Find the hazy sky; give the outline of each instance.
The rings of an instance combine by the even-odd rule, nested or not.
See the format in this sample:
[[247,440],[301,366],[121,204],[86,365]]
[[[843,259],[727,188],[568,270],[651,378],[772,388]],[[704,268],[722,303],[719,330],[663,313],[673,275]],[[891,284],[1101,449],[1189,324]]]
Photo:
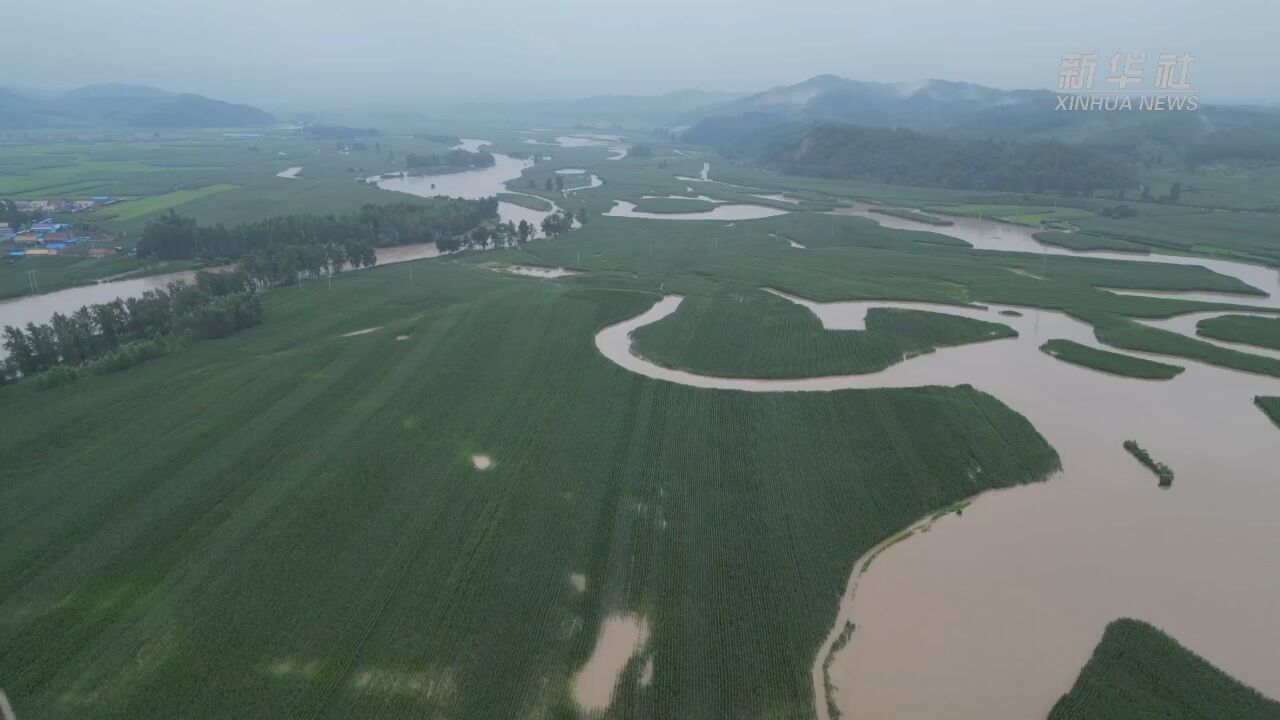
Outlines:
[[1005,88],[1054,86],[1062,52],[1148,52],[1148,74],[1159,52],[1195,54],[1189,81],[1208,100],[1280,100],[1280,72],[1272,50],[1280,23],[1280,3],[1275,0],[889,0],[861,1],[650,0],[622,3],[605,0],[130,0],[18,0],[4,11],[9,20],[21,18],[0,43],[0,84],[67,87],[100,82],[133,82],[259,104],[269,109],[337,107],[352,101],[423,106],[466,99],[569,97],[615,92],[650,94],[681,88],[756,90],[824,73],[881,81],[939,78],[970,81]]

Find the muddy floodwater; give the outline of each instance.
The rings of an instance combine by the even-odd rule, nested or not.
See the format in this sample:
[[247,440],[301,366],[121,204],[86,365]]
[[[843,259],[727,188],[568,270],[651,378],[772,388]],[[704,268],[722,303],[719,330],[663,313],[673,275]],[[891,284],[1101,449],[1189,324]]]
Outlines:
[[[630,332],[677,311],[682,298],[669,295],[640,316],[604,329],[595,338],[601,354],[628,370],[657,379],[705,388],[765,392],[792,392],[972,384],[1026,416],[1061,455],[1063,470],[1046,482],[981,495],[959,515],[949,515],[881,552],[859,577],[865,559],[850,558],[852,574],[827,639],[814,658],[813,683],[819,717],[827,720],[825,660],[846,622],[856,626],[848,643],[829,663],[832,699],[845,717],[908,720],[955,718],[1025,720],[1044,717],[1071,685],[1110,621],[1127,615],[1155,624],[1227,672],[1273,697],[1280,697],[1280,525],[1275,518],[1280,499],[1280,431],[1251,402],[1255,395],[1280,395],[1280,379],[1228,370],[1180,358],[1130,353],[1187,368],[1171,381],[1143,381],[1106,374],[1054,359],[1037,349],[1046,339],[1063,338],[1100,348],[1090,327],[1061,313],[1011,306],[965,307],[915,303],[852,302],[820,303],[784,296],[808,308],[831,330],[859,330],[869,307],[914,308],[1000,322],[1017,329],[1019,337],[945,349],[904,361],[879,373],[789,380],[718,378],[659,366],[631,352]],[[990,249],[1076,254],[1041,246],[1022,228],[958,219],[955,227],[935,229]],[[1277,272],[1271,269],[1220,261],[1110,253],[1089,254],[1126,260],[1204,265],[1271,293],[1265,304],[1277,308]],[[1121,448],[1131,438],[1177,473],[1172,488],[1160,489],[1156,477]],[[1195,321],[1215,311],[1148,323],[1193,336]],[[919,230],[920,224],[876,215],[879,223]]]
[[649,634],[648,624],[645,618],[631,614],[619,614],[604,619],[591,656],[574,679],[573,694],[575,701],[583,711],[589,713],[603,711],[608,707],[621,674],[629,660],[643,649]]
[[[0,329],[6,325],[25,326],[28,322],[47,323],[55,313],[72,314],[83,306],[110,302],[118,298],[125,299],[142,295],[146,291],[165,287],[173,281],[194,282],[195,271],[180,271],[136,278],[124,279],[70,288],[50,293],[31,295],[0,301]],[[439,251],[433,242],[380,248],[375,249],[378,266],[439,256]]]
[[[444,174],[416,176],[399,176],[375,179],[379,188],[425,197],[445,196],[467,199],[477,199],[496,196],[501,193],[513,192],[506,188],[506,182],[520,177],[524,169],[532,165],[532,159],[521,159],[498,153],[493,153],[495,164],[491,167]],[[537,227],[551,211],[538,211],[508,202],[499,202],[498,212],[500,220],[517,224],[523,219]],[[480,139],[463,139],[456,147],[474,152],[489,142]],[[589,186],[596,187],[601,183],[593,174],[589,180]]]

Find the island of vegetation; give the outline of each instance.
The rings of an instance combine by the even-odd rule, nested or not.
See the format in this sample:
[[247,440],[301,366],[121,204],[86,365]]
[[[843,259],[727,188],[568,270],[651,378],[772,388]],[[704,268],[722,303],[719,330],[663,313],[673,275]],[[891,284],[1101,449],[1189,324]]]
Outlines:
[[1040,346],[1041,350],[1051,356],[1064,361],[1101,371],[1128,377],[1153,380],[1169,380],[1184,371],[1182,367],[1153,361],[1095,348],[1065,339],[1051,339]]
[[1174,479],[1174,472],[1165,464],[1154,460],[1149,453],[1134,440],[1126,440],[1123,444],[1123,448],[1158,477],[1160,487],[1165,488],[1171,487]]
[[1126,618],[1111,622],[1070,691],[1056,703],[1047,720],[1119,720],[1123,719],[1180,720],[1275,720],[1280,717],[1280,704],[1226,674],[1155,627],[1140,621]]
[[875,372],[901,361],[904,357],[931,352],[938,348],[1012,337],[1018,333],[1006,325],[941,313],[906,309],[872,308],[867,312],[865,331],[827,330],[810,310],[788,300],[760,291],[687,297],[674,315],[660,322],[640,328],[632,334],[636,350],[641,355],[663,365],[723,377],[791,378]]
[[1280,318],[1239,315],[1226,315],[1200,320],[1195,327],[1198,335],[1224,341],[1246,344],[1280,351]]
[[1095,336],[1102,343],[1129,350],[1182,357],[1242,371],[1275,376],[1280,376],[1280,359],[1248,353],[1220,346],[1160,328],[1151,327],[1119,315],[1085,311],[1072,314],[1094,325]]
[[713,210],[717,204],[703,200],[694,198],[642,198],[635,201],[635,210],[640,212],[659,213],[683,213],[706,212]]

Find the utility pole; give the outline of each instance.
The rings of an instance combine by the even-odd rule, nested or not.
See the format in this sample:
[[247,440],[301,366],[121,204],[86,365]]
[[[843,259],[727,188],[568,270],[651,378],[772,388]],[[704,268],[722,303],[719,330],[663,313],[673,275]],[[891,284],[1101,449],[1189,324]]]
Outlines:
[[29,270],[27,273],[29,281],[29,286],[32,294],[38,292],[38,285],[35,279],[35,270]]

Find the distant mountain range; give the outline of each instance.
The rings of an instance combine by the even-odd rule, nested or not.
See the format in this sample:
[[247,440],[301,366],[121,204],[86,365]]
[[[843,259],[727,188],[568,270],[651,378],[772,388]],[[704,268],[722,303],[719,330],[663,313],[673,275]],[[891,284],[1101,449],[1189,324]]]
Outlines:
[[1120,148],[1148,140],[1186,148],[1211,135],[1260,128],[1280,130],[1280,109],[1250,106],[1201,105],[1197,112],[1101,111],[1058,111],[1052,90],[1002,90],[969,83],[936,80],[890,83],[865,82],[829,75],[820,75],[793,85],[780,86],[754,94],[691,110],[680,117],[672,127],[675,136],[686,141],[720,147],[735,144],[764,128],[797,122],[823,121],[875,127],[901,128],[965,138],[1052,139]]
[[0,129],[27,129],[97,127],[123,127],[145,129],[162,129],[208,127],[252,127],[272,124],[277,120],[269,113],[248,105],[231,103],[195,94],[170,92],[147,86],[120,84],[101,84],[60,93],[38,95],[0,88]]

